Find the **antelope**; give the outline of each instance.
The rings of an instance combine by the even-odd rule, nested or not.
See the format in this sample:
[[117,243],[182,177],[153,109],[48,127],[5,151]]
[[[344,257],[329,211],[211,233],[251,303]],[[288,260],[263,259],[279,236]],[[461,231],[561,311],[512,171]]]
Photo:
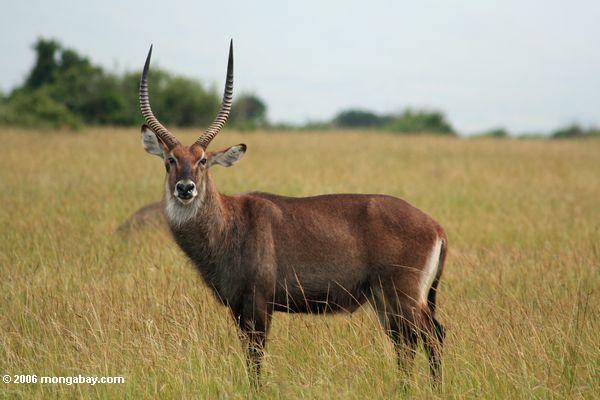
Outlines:
[[409,375],[420,337],[427,353],[433,382],[438,382],[441,370],[441,353],[444,337],[444,328],[435,317],[436,293],[443,269],[447,250],[447,237],[441,226],[425,213],[398,198],[375,194],[338,194],[296,198],[261,192],[227,195],[219,192],[210,172],[212,166],[231,167],[242,158],[248,148],[243,143],[216,151],[208,151],[209,144],[222,129],[231,110],[233,94],[233,43],[230,41],[225,88],[221,105],[215,120],[191,146],[184,145],[160,123],[151,110],[148,89],[148,74],[152,51],[150,46],[141,77],[139,91],[140,109],[146,123],[141,128],[142,143],[147,152],[162,159],[166,169],[164,206],[166,218],[174,240],[199,272],[205,283],[229,310],[237,326],[246,354],[248,373],[253,384],[259,383],[260,367],[273,312],[330,314],[340,312],[351,313],[366,303],[373,306],[383,327],[395,345],[399,367]]

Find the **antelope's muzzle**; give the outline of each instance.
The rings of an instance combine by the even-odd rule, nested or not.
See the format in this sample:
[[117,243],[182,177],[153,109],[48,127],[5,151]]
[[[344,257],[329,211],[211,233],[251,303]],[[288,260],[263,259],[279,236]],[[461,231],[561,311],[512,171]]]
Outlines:
[[197,191],[195,183],[189,179],[185,179],[177,182],[175,186],[175,195],[178,199],[184,203],[188,203],[197,195]]

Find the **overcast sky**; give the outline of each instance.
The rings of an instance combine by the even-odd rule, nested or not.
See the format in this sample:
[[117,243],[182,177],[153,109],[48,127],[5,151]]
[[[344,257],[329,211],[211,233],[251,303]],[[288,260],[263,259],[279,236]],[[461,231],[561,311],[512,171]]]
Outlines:
[[40,36],[55,38],[109,69],[118,71],[140,69],[150,43],[154,43],[153,65],[223,86],[228,40],[234,38],[235,53],[236,92],[254,91],[268,103],[270,120],[298,122],[331,118],[338,110],[350,107],[366,108],[379,112],[392,112],[408,106],[442,109],[456,128],[464,134],[502,125],[514,132],[548,131],[571,122],[600,125],[600,0],[542,1],[324,1],[223,1],[210,3],[197,1],[45,1],[10,1],[3,1],[0,17],[0,52],[2,59],[0,89],[6,92],[22,81],[33,62],[32,43]]

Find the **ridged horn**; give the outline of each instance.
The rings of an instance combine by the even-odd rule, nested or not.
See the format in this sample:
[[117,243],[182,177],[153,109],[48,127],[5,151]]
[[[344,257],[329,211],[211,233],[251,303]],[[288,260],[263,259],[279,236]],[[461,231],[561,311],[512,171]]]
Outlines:
[[225,88],[221,106],[217,116],[212,124],[207,128],[205,133],[195,142],[206,149],[210,143],[223,127],[230,113],[232,105],[233,95],[233,44],[231,39],[230,44],[227,71]]
[[152,51],[152,45],[151,45],[147,56],[140,81],[139,92],[139,99],[141,112],[146,122],[150,128],[167,146],[170,149],[176,146],[179,142],[158,120],[154,115],[151,109],[148,91],[148,84],[147,80]]

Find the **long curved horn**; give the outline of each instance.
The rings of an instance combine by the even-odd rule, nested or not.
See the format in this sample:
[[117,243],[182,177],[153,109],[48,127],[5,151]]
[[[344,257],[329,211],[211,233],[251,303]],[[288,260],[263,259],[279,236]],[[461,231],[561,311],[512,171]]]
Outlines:
[[170,149],[176,146],[179,142],[158,120],[154,115],[151,109],[149,98],[147,78],[148,74],[152,51],[152,45],[151,45],[147,56],[140,81],[139,92],[139,99],[141,112],[146,122],[150,128],[167,146]]
[[230,113],[232,104],[233,94],[233,45],[231,39],[230,44],[225,88],[221,106],[217,116],[212,124],[207,128],[205,133],[195,142],[206,149],[211,141],[219,132],[223,127]]

